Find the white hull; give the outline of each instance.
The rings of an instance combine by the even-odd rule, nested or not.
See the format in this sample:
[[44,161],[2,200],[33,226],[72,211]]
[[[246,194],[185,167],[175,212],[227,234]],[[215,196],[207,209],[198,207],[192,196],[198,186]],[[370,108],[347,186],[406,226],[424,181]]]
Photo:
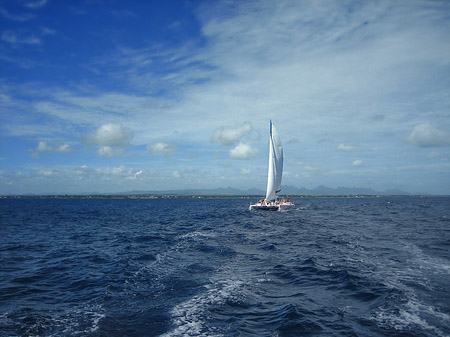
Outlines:
[[259,203],[249,205],[249,210],[257,210],[276,211],[281,211],[290,209],[294,207],[296,205],[292,202],[288,202],[271,204],[266,204],[258,202]]

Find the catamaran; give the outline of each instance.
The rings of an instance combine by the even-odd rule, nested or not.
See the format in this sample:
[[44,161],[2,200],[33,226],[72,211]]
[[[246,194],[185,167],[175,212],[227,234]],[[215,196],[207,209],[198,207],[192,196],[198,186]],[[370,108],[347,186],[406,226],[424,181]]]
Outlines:
[[279,135],[270,119],[269,165],[268,163],[268,177],[266,194],[265,198],[254,204],[250,204],[249,210],[268,210],[277,211],[286,210],[294,207],[294,202],[292,202],[286,198],[279,199],[276,194],[281,191],[281,185],[283,166],[283,149]]

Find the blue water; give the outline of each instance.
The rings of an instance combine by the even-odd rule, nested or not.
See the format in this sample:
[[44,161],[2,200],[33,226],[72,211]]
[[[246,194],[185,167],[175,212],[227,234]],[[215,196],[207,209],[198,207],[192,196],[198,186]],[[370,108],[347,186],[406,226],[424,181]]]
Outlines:
[[297,208],[286,212],[248,212],[249,199],[0,199],[0,336],[450,336],[450,197],[383,197],[378,198],[300,198],[296,200]]

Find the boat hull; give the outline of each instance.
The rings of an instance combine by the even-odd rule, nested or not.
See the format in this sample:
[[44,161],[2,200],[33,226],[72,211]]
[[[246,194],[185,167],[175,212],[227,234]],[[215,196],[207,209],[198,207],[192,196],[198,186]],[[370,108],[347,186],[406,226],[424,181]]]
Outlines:
[[281,211],[290,209],[294,207],[294,203],[290,202],[286,202],[286,203],[270,205],[257,203],[249,206],[249,210],[254,210],[273,211]]
[[279,205],[250,205],[249,208],[249,210],[256,210],[273,211],[278,211],[279,209]]

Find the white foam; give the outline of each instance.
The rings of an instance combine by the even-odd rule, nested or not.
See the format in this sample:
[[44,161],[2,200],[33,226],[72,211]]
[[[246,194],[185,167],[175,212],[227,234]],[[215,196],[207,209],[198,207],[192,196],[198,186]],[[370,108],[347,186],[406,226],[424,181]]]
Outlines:
[[434,303],[423,302],[419,298],[416,287],[411,285],[420,286],[426,293],[433,294],[433,290],[436,286],[430,279],[430,275],[435,275],[446,278],[450,270],[450,265],[445,261],[438,257],[430,256],[417,246],[408,242],[403,242],[402,251],[408,253],[407,265],[403,268],[399,268],[392,264],[389,268],[380,268],[380,277],[386,285],[393,289],[401,290],[403,296],[409,300],[404,304],[400,303],[391,308],[391,301],[385,306],[378,308],[373,319],[379,326],[397,330],[409,330],[413,331],[419,327],[437,336],[447,336],[441,329],[445,326],[447,328],[450,321],[450,315],[438,310]]
[[186,239],[193,238],[204,237],[211,238],[216,237],[216,234],[211,232],[205,232],[197,231],[193,231],[179,236],[178,238],[181,239]]
[[7,312],[6,312],[2,314],[0,312],[0,324],[5,326],[10,325],[13,323],[13,320],[8,317],[10,314]]
[[244,283],[238,280],[220,280],[205,286],[205,291],[196,295],[188,300],[177,305],[171,310],[172,322],[175,327],[172,331],[165,333],[160,337],[175,336],[223,336],[213,327],[207,325],[206,320],[208,317],[208,312],[211,307],[225,303],[226,300],[235,296],[238,296]]
[[[52,322],[53,328],[62,328],[62,332],[65,334],[69,334],[73,336],[83,336],[89,333],[96,332],[99,328],[99,322],[105,317],[104,310],[100,307],[89,307],[91,308],[77,309],[66,313],[66,314],[59,317],[53,317]],[[61,336],[61,332],[56,332],[47,336],[54,337]]]
[[[206,232],[197,231],[193,231],[179,236],[177,238],[179,241],[174,246],[170,247],[166,251],[156,254],[155,260],[150,263],[148,267],[144,267],[143,270],[157,266],[166,262],[166,260],[172,258],[175,252],[183,251],[189,244],[186,240],[193,239],[197,240],[199,238],[212,238],[216,236],[215,234]],[[167,267],[165,264],[165,268]]]
[[450,322],[450,316],[444,313],[436,312],[434,307],[425,305],[420,303],[415,299],[411,299],[406,303],[404,307],[398,310],[389,310],[385,308],[380,308],[376,314],[375,320],[380,327],[389,328],[402,331],[405,330],[409,330],[414,331],[416,327],[420,327],[431,332],[435,335],[443,337],[447,335],[437,327],[425,321],[421,316],[426,315],[431,315],[440,317],[445,322]]
[[417,265],[418,269],[425,269],[432,272],[437,273],[443,272],[447,274],[450,273],[450,263],[442,258],[431,256],[427,254],[421,249],[417,245],[410,244],[408,246],[413,256],[413,260]]

